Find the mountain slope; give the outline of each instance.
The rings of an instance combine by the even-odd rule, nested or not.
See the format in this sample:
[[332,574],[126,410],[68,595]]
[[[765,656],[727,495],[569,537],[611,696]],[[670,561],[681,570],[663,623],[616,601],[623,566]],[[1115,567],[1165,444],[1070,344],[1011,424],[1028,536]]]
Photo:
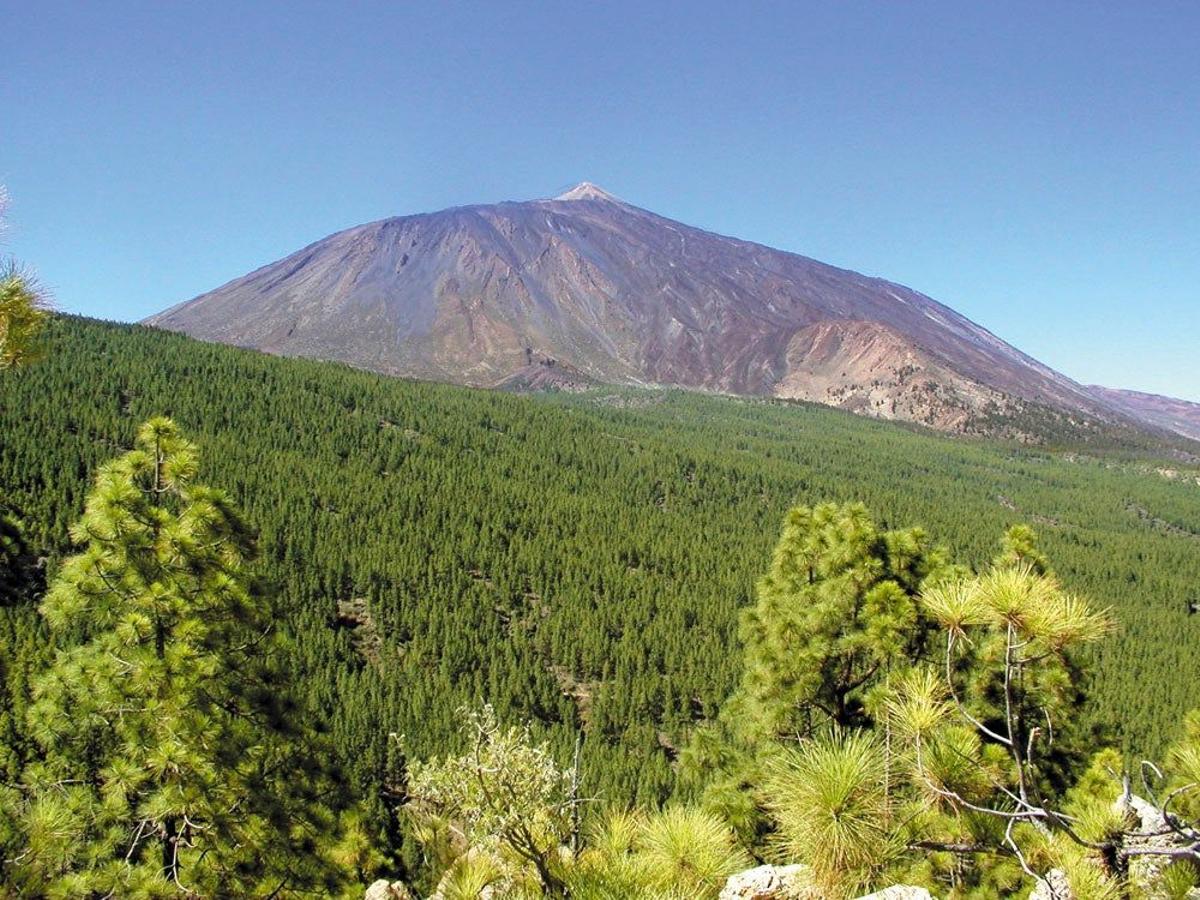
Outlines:
[[951,309],[906,287],[745,241],[717,235],[641,210],[586,182],[554,199],[468,207],[384,220],[342,231],[250,274],[150,318],[146,323],[198,337],[283,354],[333,359],[382,372],[481,386],[504,383],[536,357],[555,359],[597,382],[672,384],[713,391],[814,400],[880,416],[916,421],[951,430],[967,430],[982,416],[1026,401],[1093,418],[1119,418],[1126,413],[1012,347]]
[[1158,426],[1163,429],[1193,440],[1200,441],[1200,403],[1193,402],[1142,392],[1107,388],[1099,386],[1089,386],[1089,390],[1108,403],[1135,418]]

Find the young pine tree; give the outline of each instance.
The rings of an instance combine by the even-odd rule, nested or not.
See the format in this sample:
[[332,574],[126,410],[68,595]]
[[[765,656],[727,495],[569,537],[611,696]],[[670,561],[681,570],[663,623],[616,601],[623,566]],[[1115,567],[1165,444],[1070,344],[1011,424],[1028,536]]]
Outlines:
[[870,691],[882,683],[891,671],[906,668],[926,651],[933,623],[922,614],[917,598],[922,588],[957,573],[944,550],[933,545],[923,530],[881,531],[861,504],[830,504],[792,509],[788,514],[768,572],[758,583],[756,605],[742,613],[741,635],[745,648],[745,667],[740,687],[726,703],[715,725],[699,729],[684,756],[685,773],[704,783],[705,802],[732,822],[744,839],[752,840],[766,823],[754,794],[766,779],[765,763],[782,748],[834,729],[870,727],[872,721],[866,702]]
[[335,782],[310,747],[311,728],[288,688],[284,646],[274,628],[275,612],[248,572],[255,551],[251,534],[223,492],[196,484],[197,454],[170,420],[158,417],[141,427],[133,450],[102,468],[73,536],[83,550],[65,561],[40,609],[62,648],[36,686],[28,723],[42,758],[26,770],[21,787],[6,793],[18,849],[6,854],[4,879],[30,895],[59,897],[286,896],[308,890],[327,895],[339,888],[340,872],[328,859],[337,835]]

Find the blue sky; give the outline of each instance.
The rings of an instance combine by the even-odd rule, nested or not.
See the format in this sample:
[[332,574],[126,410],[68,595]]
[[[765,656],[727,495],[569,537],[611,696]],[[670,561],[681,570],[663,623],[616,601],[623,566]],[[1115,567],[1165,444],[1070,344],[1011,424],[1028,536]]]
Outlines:
[[12,195],[5,249],[35,267],[63,310],[130,321],[202,292],[342,227],[383,217],[467,203],[552,195],[585,178],[661,214],[905,283],[948,304],[1076,379],[1200,399],[1200,6],[1186,2],[625,3],[61,3],[0,0],[4,53],[0,82],[0,179]]

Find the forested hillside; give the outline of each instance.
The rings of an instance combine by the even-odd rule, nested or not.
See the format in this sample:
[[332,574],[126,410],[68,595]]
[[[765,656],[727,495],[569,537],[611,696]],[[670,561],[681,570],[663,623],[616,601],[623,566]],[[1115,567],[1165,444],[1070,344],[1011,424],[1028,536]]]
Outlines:
[[[63,318],[51,324],[44,361],[0,380],[0,488],[25,520],[29,544],[53,572],[97,466],[130,446],[137,426],[157,413],[170,415],[202,449],[202,480],[226,488],[259,533],[262,573],[276,586],[298,644],[304,689],[327,716],[338,747],[364,796],[373,796],[387,766],[388,732],[403,733],[413,756],[428,757],[454,745],[459,704],[489,700],[506,722],[531,718],[564,761],[582,725],[584,791],[616,800],[661,801],[674,790],[673,761],[697,719],[714,716],[741,672],[736,613],[749,604],[785,511],[796,502],[864,501],[884,526],[921,523],[961,561],[979,564],[995,555],[997,538],[1012,522],[1032,523],[1064,584],[1111,608],[1119,630],[1097,658],[1093,714],[1131,748],[1153,754],[1174,736],[1200,682],[1200,619],[1185,612],[1200,587],[1200,484],[1196,471],[1138,459],[1075,456],[943,438],[810,405],[609,389],[526,397],[390,379],[336,365],[269,357],[142,328]],[[33,606],[4,609],[5,731],[14,736],[24,718],[25,672],[47,655]]]

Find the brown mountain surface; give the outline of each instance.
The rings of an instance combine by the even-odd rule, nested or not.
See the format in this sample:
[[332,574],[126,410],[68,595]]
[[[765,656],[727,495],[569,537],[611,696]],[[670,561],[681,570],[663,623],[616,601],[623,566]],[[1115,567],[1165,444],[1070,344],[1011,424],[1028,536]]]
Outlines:
[[675,385],[722,392],[813,400],[883,417],[920,422],[947,430],[968,431],[986,415],[1031,402],[1070,415],[1104,419],[1136,415],[1025,355],[951,309],[911,289],[794,254],[693,228],[626,203],[586,182],[554,199],[472,206],[378,221],[334,234],[280,260],[150,318],[146,323],[201,338],[283,354],[338,360],[386,373],[489,387],[607,383]]
[[1089,386],[1089,390],[1111,405],[1123,411],[1130,416],[1187,438],[1200,441],[1200,403],[1136,391],[1113,389],[1097,386]]

